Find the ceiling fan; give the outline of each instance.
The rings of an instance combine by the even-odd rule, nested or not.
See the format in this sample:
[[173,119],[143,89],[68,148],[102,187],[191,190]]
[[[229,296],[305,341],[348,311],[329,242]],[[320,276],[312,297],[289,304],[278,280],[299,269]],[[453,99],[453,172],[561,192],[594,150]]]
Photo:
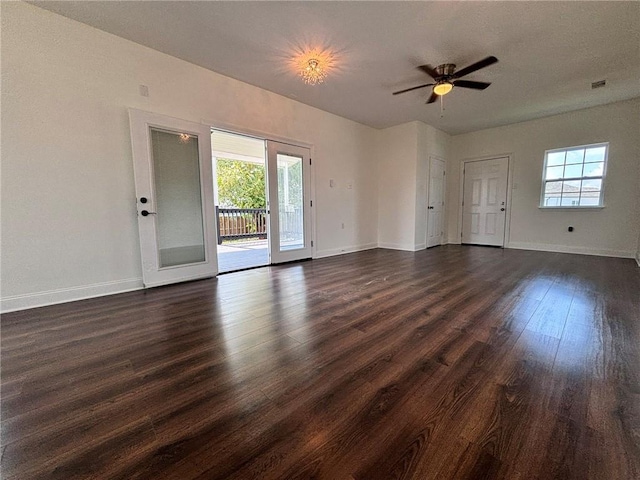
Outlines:
[[395,95],[431,86],[433,86],[432,93],[426,103],[434,103],[438,97],[447,94],[455,87],[467,88],[479,90],[484,90],[492,83],[464,80],[460,80],[460,78],[478,70],[498,62],[497,58],[493,56],[489,56],[456,72],[455,70],[456,64],[443,64],[434,68],[429,65],[423,65],[418,68],[431,76],[436,83],[429,83],[398,91],[392,93]]

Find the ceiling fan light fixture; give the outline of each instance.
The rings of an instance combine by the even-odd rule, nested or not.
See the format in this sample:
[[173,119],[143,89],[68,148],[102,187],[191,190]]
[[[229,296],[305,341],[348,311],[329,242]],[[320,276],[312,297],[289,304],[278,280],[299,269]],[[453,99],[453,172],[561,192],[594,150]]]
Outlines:
[[443,96],[450,92],[453,88],[453,84],[449,82],[445,81],[436,84],[433,89],[433,92],[437,95]]

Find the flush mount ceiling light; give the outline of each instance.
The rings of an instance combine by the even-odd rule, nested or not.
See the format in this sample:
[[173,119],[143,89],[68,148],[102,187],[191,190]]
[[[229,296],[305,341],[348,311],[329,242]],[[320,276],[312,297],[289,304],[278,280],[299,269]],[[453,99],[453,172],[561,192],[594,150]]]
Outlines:
[[303,80],[306,85],[315,85],[324,83],[333,66],[333,54],[327,50],[315,49],[306,49],[299,51],[292,59],[293,66],[296,72]]
[[323,83],[327,75],[325,70],[318,59],[313,58],[309,59],[305,67],[300,71],[300,75],[303,79],[306,84],[313,85]]

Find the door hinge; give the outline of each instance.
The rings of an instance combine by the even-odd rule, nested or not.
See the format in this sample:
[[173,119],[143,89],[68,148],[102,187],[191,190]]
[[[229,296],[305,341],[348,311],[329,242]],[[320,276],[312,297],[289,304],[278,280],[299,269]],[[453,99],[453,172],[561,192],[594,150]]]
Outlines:
[[314,245],[314,241],[312,239],[311,241],[311,247],[315,246]]
[[309,158],[309,164],[312,165],[312,160],[313,159]]
[[311,208],[313,206],[313,202],[311,199],[310,204]]

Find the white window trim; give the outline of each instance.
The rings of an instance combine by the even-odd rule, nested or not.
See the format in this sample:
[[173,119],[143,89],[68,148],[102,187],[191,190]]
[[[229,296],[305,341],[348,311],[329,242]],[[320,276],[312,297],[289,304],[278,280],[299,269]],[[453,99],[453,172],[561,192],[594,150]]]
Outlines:
[[[576,210],[588,210],[601,209],[605,208],[605,180],[607,173],[609,142],[599,143],[545,150],[544,161],[542,172],[542,178],[540,198],[538,208],[546,210],[561,210],[565,209]],[[601,177],[584,177],[555,179],[551,180],[546,180],[547,163],[549,154],[557,152],[567,152],[575,150],[579,150],[594,147],[605,147],[604,163],[603,168],[603,172]],[[544,205],[545,189],[547,181],[567,181],[589,179],[600,179],[602,180],[599,201],[599,205],[551,206]],[[584,158],[583,163],[584,166]]]

